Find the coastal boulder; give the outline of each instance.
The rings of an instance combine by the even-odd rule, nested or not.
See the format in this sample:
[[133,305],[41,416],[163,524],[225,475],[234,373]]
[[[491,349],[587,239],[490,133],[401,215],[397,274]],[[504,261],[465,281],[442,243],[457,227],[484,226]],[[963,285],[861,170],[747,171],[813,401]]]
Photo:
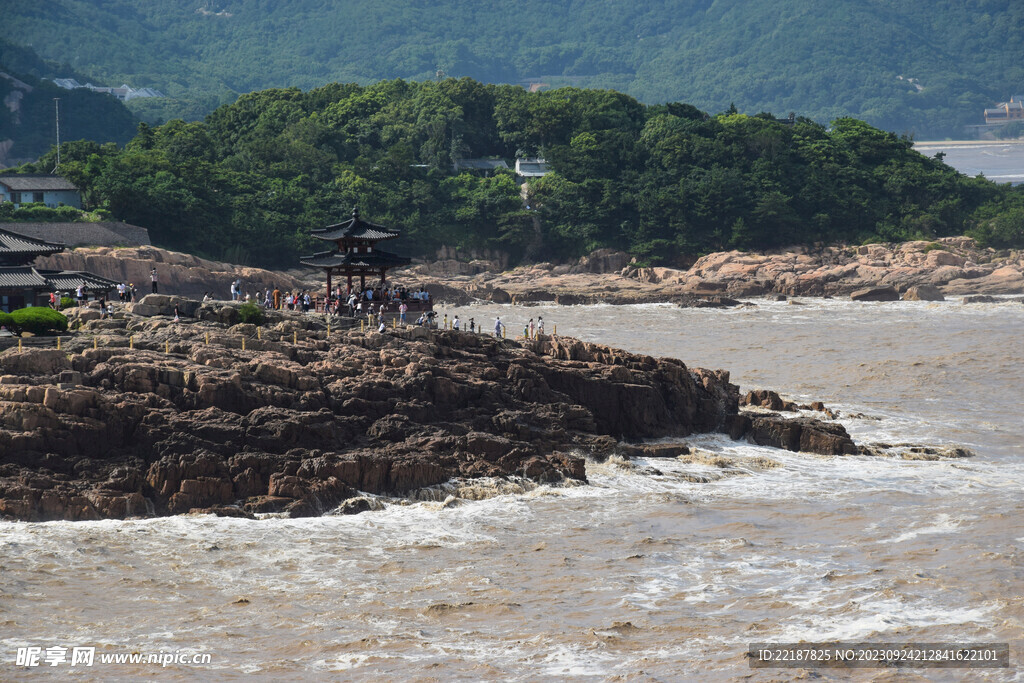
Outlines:
[[881,302],[896,301],[900,300],[899,293],[892,287],[882,286],[880,287],[869,287],[860,289],[853,292],[850,295],[851,300],[855,301],[876,302]]
[[945,301],[943,294],[936,287],[929,285],[916,285],[908,288],[903,296],[903,300],[908,301]]

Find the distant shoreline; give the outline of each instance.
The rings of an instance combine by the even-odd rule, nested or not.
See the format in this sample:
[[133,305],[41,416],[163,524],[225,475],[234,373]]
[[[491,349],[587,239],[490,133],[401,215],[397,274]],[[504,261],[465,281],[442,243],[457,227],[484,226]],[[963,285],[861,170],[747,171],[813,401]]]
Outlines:
[[1024,139],[1017,139],[1004,141],[990,140],[959,140],[937,141],[914,141],[914,148],[923,147],[956,146],[981,145],[1024,145]]

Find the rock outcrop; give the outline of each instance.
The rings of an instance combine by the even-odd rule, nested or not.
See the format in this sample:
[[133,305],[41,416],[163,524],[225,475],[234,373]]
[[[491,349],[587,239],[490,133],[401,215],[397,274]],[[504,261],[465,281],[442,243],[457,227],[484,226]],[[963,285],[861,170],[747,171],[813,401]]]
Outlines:
[[[712,297],[789,296],[847,296],[863,288],[884,289],[893,302],[903,293],[905,299],[938,300],[936,296],[975,294],[1024,294],[1024,253],[1018,250],[1001,251],[980,248],[968,237],[948,237],[929,242],[923,241],[757,253],[734,251],[707,254],[687,268],[640,267],[620,252],[598,251],[573,264],[555,265],[548,263],[525,265],[508,272],[467,271],[439,281],[452,289],[461,289],[471,296],[500,303],[514,302],[551,302],[564,304],[677,302],[686,306]],[[438,271],[426,265],[409,268],[404,276],[436,276]],[[617,272],[612,267],[622,264]]]
[[[719,431],[762,444],[818,453],[848,453],[857,450],[839,425],[738,412],[739,395],[727,372],[689,368],[677,359],[657,359],[565,337],[519,342],[466,333],[409,328],[382,334],[350,331],[327,334],[325,321],[314,316],[280,314],[264,328],[221,322],[234,307],[184,300],[178,308],[197,316],[175,323],[166,314],[175,299],[158,295],[134,305],[143,315],[119,309],[112,319],[84,321],[77,336],[64,338],[62,349],[9,349],[0,356],[0,516],[22,520],[89,519],[186,513],[193,510],[244,515],[281,511],[294,516],[319,514],[348,501],[347,512],[359,511],[363,494],[401,495],[457,478],[522,477],[540,482],[586,479],[583,455],[628,451],[620,442]],[[663,457],[680,450],[634,447],[634,453]],[[760,404],[775,407],[776,393],[761,394]]]

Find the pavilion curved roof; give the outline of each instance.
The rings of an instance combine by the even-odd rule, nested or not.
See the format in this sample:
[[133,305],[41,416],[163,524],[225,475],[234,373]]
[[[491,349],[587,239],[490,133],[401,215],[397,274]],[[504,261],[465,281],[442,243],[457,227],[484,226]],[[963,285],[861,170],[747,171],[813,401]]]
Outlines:
[[353,240],[373,242],[396,238],[400,235],[400,231],[369,222],[360,218],[358,209],[354,207],[351,218],[347,221],[311,231],[312,236],[325,241]]
[[342,268],[376,270],[406,265],[412,262],[410,258],[383,251],[375,250],[369,253],[358,253],[331,251],[321,252],[301,258],[300,263],[307,266],[322,268]]

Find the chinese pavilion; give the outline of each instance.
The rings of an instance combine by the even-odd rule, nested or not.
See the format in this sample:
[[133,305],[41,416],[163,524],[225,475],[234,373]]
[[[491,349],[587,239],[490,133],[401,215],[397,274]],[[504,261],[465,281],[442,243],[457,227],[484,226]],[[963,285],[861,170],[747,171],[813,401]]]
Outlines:
[[332,276],[338,275],[347,278],[347,292],[352,293],[353,277],[359,277],[360,292],[366,289],[366,276],[379,276],[382,289],[385,282],[387,269],[409,264],[411,259],[376,249],[375,245],[379,242],[396,238],[400,235],[399,231],[362,220],[357,208],[353,208],[350,220],[311,231],[312,236],[324,241],[336,243],[336,249],[317,253],[300,259],[303,265],[324,269],[326,275],[327,297],[331,298]]

